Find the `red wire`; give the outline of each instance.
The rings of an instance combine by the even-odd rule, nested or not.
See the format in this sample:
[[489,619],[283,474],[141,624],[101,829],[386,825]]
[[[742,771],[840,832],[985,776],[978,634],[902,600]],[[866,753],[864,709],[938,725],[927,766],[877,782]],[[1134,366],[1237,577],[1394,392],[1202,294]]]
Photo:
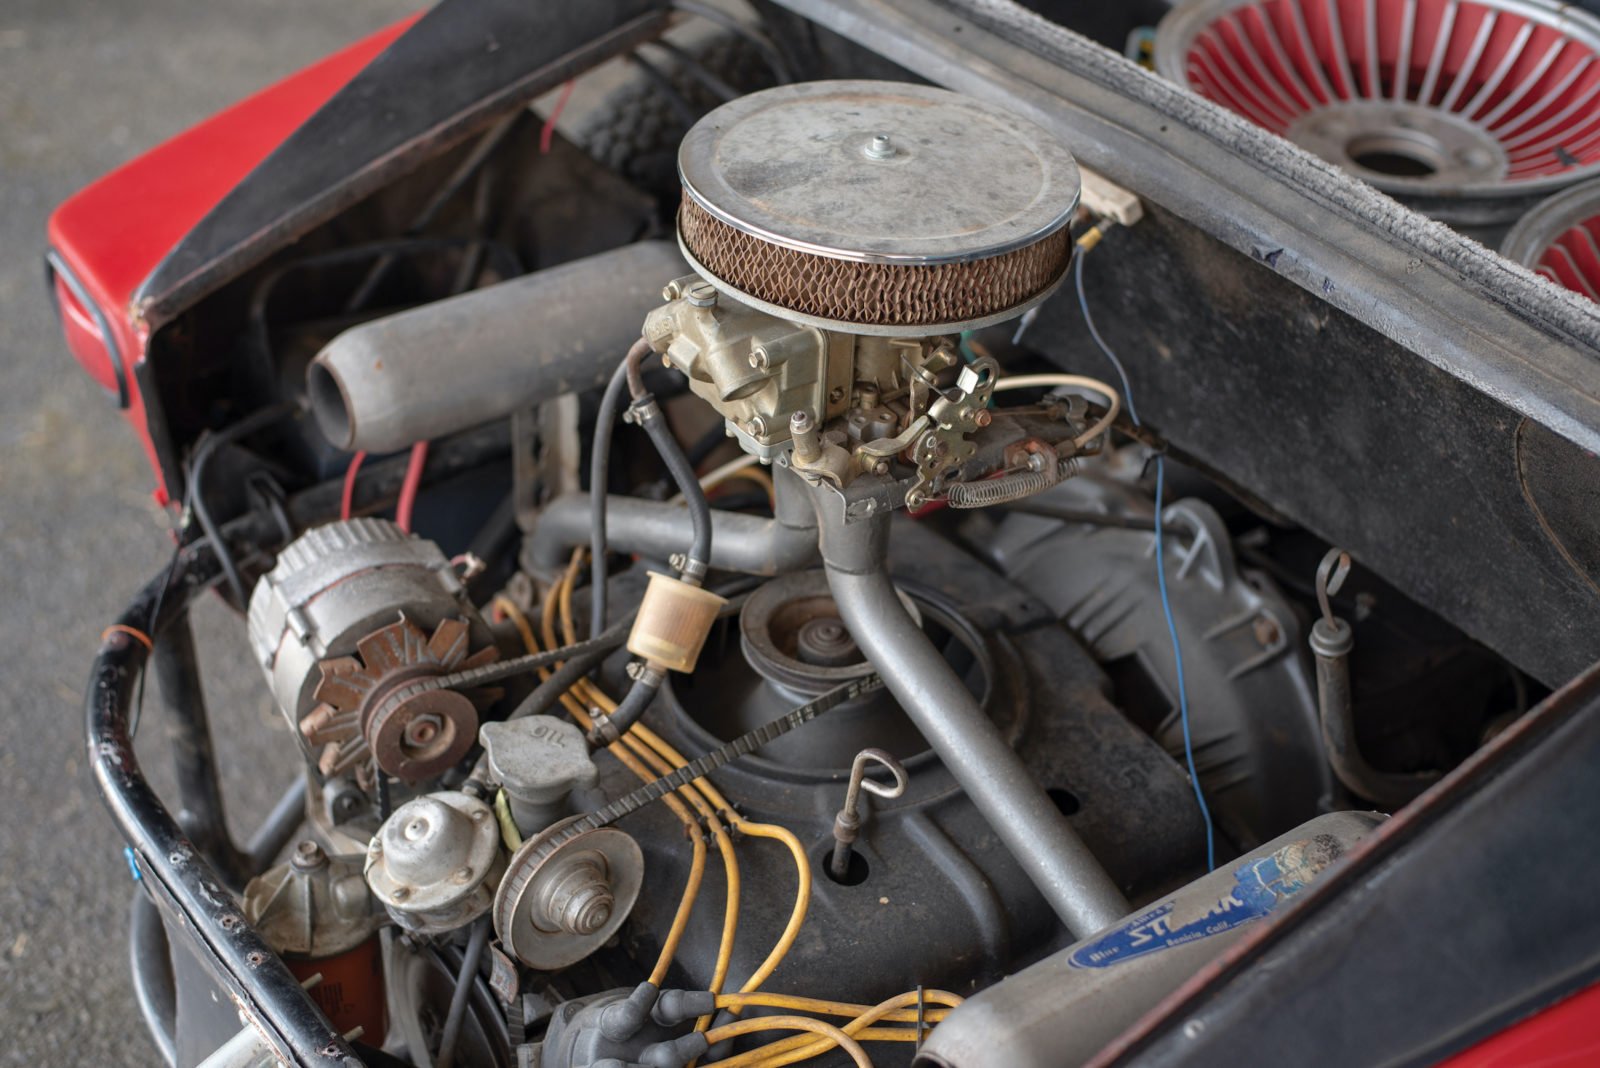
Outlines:
[[358,473],[367,453],[363,451],[358,451],[353,456],[347,469],[344,480],[341,502],[340,520],[350,520],[352,511],[354,493]]
[[575,84],[575,79],[569,79],[562,87],[559,95],[549,116],[542,127],[540,137],[540,155],[548,154],[551,150],[556,129],[556,124],[573,91]]
[[412,515],[420,484],[429,446],[428,441],[420,441],[413,445],[396,507],[395,520],[402,530],[408,533],[411,531]]

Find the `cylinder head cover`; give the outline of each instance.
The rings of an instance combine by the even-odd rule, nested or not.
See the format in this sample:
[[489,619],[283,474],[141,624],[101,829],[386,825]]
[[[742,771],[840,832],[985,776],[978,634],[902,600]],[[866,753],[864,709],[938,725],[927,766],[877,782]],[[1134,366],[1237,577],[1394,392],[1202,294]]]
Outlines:
[[969,329],[1015,316],[1044,298],[1064,276],[1073,250],[1067,227],[1081,195],[1079,171],[1069,150],[1046,131],[1004,110],[944,90],[899,82],[833,81],[783,86],[739,98],[707,114],[691,129],[680,147],[679,172],[685,194],[679,214],[679,242],[694,269],[724,293],[772,314],[810,325],[862,334],[929,336]]

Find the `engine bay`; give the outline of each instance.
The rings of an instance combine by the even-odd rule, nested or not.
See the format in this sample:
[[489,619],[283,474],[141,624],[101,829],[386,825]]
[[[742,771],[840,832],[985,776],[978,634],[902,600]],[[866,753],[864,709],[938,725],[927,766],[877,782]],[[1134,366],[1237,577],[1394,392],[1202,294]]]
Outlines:
[[[159,325],[149,363],[186,369],[148,385],[174,442],[165,483],[185,487],[180,553],[108,633],[90,720],[125,732],[137,657],[149,652],[165,697],[200,692],[194,663],[164,645],[203,590],[234,606],[303,774],[286,796],[269,865],[252,865],[203,814],[171,825],[171,865],[211,864],[193,883],[149,873],[179,913],[222,899],[231,938],[211,940],[225,971],[256,970],[257,993],[229,1001],[197,974],[175,984],[196,1025],[183,1048],[216,1066],[280,1060],[283,1035],[332,1034],[322,1055],[382,1064],[603,1068],[819,1064],[966,1066],[1087,1063],[1310,889],[1406,807],[1522,721],[1592,652],[1581,613],[1532,633],[1569,596],[1594,454],[1537,424],[1494,415],[1438,366],[1388,375],[1402,344],[1323,302],[1351,299],[1330,274],[1309,289],[1272,241],[1224,248],[1166,198],[1089,166],[1035,103],[1012,108],[848,30],[850,19],[802,2],[768,9],[760,36],[694,9],[657,50],[640,48],[602,88],[564,88],[480,125]],[[1531,519],[1498,517],[1506,478],[1475,487],[1488,522],[1540,527],[1552,541],[1498,575],[1456,550],[1474,535],[1406,480],[1399,423],[1450,464],[1473,465],[1466,435],[1512,431]],[[1551,575],[1546,602],[1498,609],[1522,567]],[[123,814],[143,806],[130,738],[112,770]],[[1320,413],[1312,377],[1343,375],[1362,389],[1328,390]]]

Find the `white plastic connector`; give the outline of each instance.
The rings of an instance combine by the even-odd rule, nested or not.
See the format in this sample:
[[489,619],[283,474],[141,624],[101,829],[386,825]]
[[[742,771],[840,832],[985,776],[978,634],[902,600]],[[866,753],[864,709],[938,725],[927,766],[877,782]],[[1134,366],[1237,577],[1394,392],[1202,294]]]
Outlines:
[[1080,166],[1082,204],[1096,216],[1110,219],[1123,226],[1131,226],[1143,217],[1142,201],[1133,192],[1112,182],[1102,175]]

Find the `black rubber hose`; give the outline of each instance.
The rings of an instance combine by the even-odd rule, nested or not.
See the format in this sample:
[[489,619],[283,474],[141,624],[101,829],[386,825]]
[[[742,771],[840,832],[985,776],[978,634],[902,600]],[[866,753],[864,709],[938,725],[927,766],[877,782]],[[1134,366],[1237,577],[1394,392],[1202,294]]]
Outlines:
[[685,564],[680,570],[685,581],[700,586],[708,567],[712,541],[712,523],[710,506],[693,466],[687,458],[655,400],[644,385],[639,363],[649,345],[643,339],[628,352],[623,365],[632,401],[631,410],[634,418],[646,431],[691,512],[692,541]]
[[[609,475],[609,458],[617,413],[627,378],[628,359],[624,359],[618,366],[603,394],[596,419],[591,451],[590,477],[591,507],[591,594],[590,637],[598,637],[603,629],[606,615],[607,572],[606,555],[606,504]],[[635,348],[643,344],[642,338]]]
[[[683,582],[697,586],[701,584],[708,569],[712,540],[712,522],[710,505],[695,473],[654,399],[644,388],[637,364],[641,346],[636,344],[622,366],[634,400],[630,410],[636,422],[644,428],[684,498],[691,516],[692,540],[685,559],[679,568]],[[635,680],[613,713],[599,718],[588,736],[590,743],[597,746],[606,745],[620,737],[638,720],[654,697],[663,680],[662,671],[648,666]]]
[[264,872],[305,821],[307,783],[304,776],[298,776],[286,789],[250,838],[245,850],[252,874]]
[[241,574],[226,540],[221,537],[206,502],[202,481],[209,460],[222,445],[233,442],[265,428],[294,413],[296,409],[293,404],[278,404],[257,410],[235,423],[207,437],[196,450],[190,470],[185,503],[191,507],[195,518],[212,545],[227,582],[241,610],[247,608],[248,598]]
[[612,713],[599,719],[589,735],[589,742],[594,745],[606,745],[625,734],[641,717],[657,693],[664,679],[663,675],[653,670],[636,679]]
[[636,403],[634,411],[651,439],[684,499],[690,514],[693,532],[685,566],[681,569],[684,580],[699,586],[705,574],[710,560],[712,540],[712,518],[710,505],[697,476],[672,433],[664,416],[651,397],[642,407]]
[[472,986],[477,978],[479,963],[491,927],[489,917],[485,916],[478,920],[472,931],[464,954],[444,1026],[439,1049],[434,1062],[437,1068],[450,1068],[453,1061]]

